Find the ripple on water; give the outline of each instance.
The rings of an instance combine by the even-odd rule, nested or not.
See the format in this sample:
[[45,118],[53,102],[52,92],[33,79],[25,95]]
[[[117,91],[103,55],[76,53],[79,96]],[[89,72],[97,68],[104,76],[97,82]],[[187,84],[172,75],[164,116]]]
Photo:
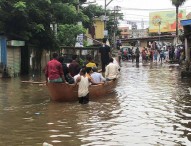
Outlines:
[[[116,146],[169,146],[190,145],[191,137],[191,96],[188,89],[191,85],[189,80],[180,79],[178,67],[174,66],[163,65],[144,66],[140,65],[137,69],[133,63],[126,62],[122,63],[121,74],[118,84],[113,95],[106,96],[98,100],[92,101],[87,105],[81,105],[76,102],[72,103],[60,103],[49,101],[49,97],[46,88],[33,85],[20,85],[20,82],[7,81],[4,83],[0,83],[0,90],[5,92],[0,92],[0,105],[1,109],[0,118],[0,136],[1,138],[0,145],[30,145],[41,144],[45,141],[57,146],[69,145],[76,146],[80,145],[87,146],[103,146],[101,145]],[[37,115],[34,113],[41,113]]]

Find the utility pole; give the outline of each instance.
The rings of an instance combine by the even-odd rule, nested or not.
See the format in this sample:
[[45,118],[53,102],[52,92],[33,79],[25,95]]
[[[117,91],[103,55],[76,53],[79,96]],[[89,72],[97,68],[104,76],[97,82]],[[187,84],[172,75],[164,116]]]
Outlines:
[[119,6],[115,6],[114,9],[114,28],[113,32],[114,30],[113,37],[113,41],[114,49],[116,49],[117,48],[116,43],[116,31],[118,26],[117,25],[118,18],[119,14],[118,16],[119,12],[117,11],[120,11],[120,7]]
[[159,33],[158,31],[159,37],[159,46],[160,44],[160,38],[161,30],[160,32],[161,21],[158,22],[159,28]]
[[114,7],[114,28],[113,41],[113,45],[115,46],[113,46],[115,50],[116,46],[116,7]]
[[110,0],[107,4],[107,0],[105,0],[105,4],[104,8],[105,12],[104,17],[104,35],[106,32],[106,27],[107,23],[106,18],[106,12],[107,6],[114,0]]

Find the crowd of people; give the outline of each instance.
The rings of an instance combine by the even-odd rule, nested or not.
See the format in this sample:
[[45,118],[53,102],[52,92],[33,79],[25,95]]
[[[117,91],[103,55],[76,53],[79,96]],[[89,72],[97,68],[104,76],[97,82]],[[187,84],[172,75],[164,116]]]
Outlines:
[[136,62],[139,62],[139,58],[141,55],[142,61],[143,63],[147,63],[149,61],[156,63],[159,62],[163,63],[164,62],[176,61],[176,62],[180,63],[185,60],[185,49],[182,47],[176,46],[178,47],[170,46],[166,46],[168,47],[163,47],[160,49],[154,49],[145,47],[143,48],[136,48],[135,50],[135,47],[129,51],[127,49],[121,50],[120,51],[121,56],[120,58],[124,60],[132,60],[133,63],[136,58]]
[[64,57],[62,56],[59,57],[58,53],[53,53],[53,56],[52,54],[53,59],[48,62],[45,68],[45,73],[46,81],[49,82],[63,83],[72,84],[78,85],[78,91],[79,103],[84,104],[88,103],[89,101],[89,85],[92,85],[103,84],[107,81],[115,80],[119,76],[119,72],[120,68],[115,59],[111,57],[110,52],[110,47],[106,45],[106,41],[104,40],[103,39],[103,44],[100,48],[99,50],[101,58],[101,66],[102,64],[101,74],[98,70],[98,63],[94,62],[93,59],[91,55],[87,55],[87,60],[82,67],[77,60],[77,55],[73,55],[72,57],[72,61],[71,61],[68,66],[64,61]]

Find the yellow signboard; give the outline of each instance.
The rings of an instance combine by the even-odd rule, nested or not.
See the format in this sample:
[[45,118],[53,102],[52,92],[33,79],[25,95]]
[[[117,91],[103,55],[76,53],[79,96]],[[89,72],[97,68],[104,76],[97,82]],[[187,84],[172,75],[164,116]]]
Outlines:
[[[164,32],[175,32],[176,30],[176,12],[174,11],[162,11],[158,12],[151,12],[149,15],[149,32],[154,33],[159,32],[157,33]],[[179,22],[178,27],[180,28],[178,29],[182,28],[180,24],[180,20],[186,19],[186,10],[179,10],[178,18]]]

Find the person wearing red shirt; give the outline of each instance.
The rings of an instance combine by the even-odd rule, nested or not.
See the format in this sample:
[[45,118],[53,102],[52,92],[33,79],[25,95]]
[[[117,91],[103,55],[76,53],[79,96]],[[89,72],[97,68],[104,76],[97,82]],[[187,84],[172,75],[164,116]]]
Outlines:
[[53,59],[48,62],[45,69],[45,73],[46,81],[49,82],[65,82],[65,80],[63,71],[62,64],[56,59],[58,59],[58,55],[57,53],[53,53]]

